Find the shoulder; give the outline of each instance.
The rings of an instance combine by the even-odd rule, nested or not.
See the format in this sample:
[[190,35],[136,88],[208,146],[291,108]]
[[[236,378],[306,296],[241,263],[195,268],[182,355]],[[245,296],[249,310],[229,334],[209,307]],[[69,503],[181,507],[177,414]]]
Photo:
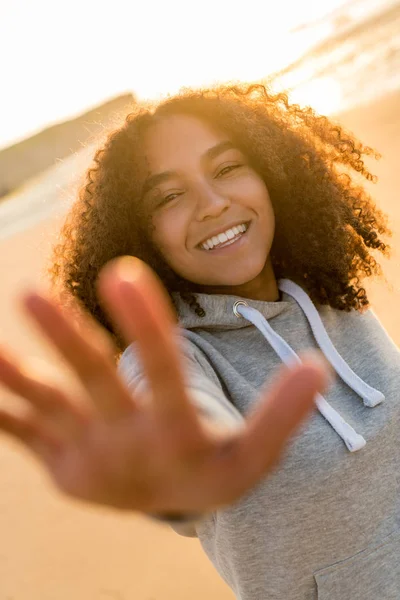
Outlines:
[[[186,368],[200,368],[207,372],[208,375],[216,375],[210,362],[204,353],[194,341],[190,337],[190,332],[178,326],[174,333],[174,339]],[[122,354],[117,365],[117,371],[124,375],[130,375],[140,371],[142,367],[141,363],[140,348],[138,341],[132,341]]]

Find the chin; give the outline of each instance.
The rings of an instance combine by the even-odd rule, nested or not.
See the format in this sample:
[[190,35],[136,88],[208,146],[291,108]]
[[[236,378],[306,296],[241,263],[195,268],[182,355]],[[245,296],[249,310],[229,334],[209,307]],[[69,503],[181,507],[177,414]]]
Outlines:
[[261,275],[265,267],[266,259],[266,252],[260,252],[258,256],[250,255],[248,257],[242,256],[243,260],[236,258],[232,261],[228,261],[223,268],[219,264],[219,269],[215,269],[214,273],[207,272],[194,274],[193,272],[189,274],[186,270],[180,269],[181,277],[195,284],[203,287],[212,286],[216,287],[221,286],[230,287],[243,286],[254,280]]
[[217,286],[236,287],[243,286],[250,283],[258,277],[262,271],[262,267],[258,270],[250,271],[247,269],[241,269],[239,273],[236,269],[232,269],[232,273],[226,272],[221,277],[215,276],[215,278],[209,278],[205,281],[199,282],[198,281],[199,285],[206,286]]

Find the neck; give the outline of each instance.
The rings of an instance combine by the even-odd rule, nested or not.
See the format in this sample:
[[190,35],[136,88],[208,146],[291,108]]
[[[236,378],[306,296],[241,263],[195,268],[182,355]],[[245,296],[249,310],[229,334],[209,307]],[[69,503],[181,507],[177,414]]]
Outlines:
[[267,261],[262,271],[257,277],[250,281],[240,285],[234,286],[196,286],[195,291],[202,293],[230,295],[234,295],[254,300],[258,300],[270,302],[280,302],[281,296],[274,273],[270,257],[268,257]]

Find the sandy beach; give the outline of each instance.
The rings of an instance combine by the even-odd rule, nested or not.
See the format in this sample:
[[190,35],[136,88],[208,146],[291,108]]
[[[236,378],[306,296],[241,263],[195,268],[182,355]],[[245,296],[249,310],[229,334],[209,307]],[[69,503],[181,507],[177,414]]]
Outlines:
[[[234,595],[215,571],[202,549],[198,540],[180,537],[168,528],[135,514],[127,515],[81,505],[61,496],[49,481],[47,474],[22,447],[8,438],[0,436],[0,600],[233,600]],[[370,106],[344,114],[341,118],[343,124],[353,130],[363,142],[376,148],[384,156],[380,162],[370,161],[369,166],[379,177],[379,184],[369,187],[377,203],[389,216],[394,235],[389,242],[394,248],[392,261],[379,259],[392,288],[381,281],[365,281],[373,308],[395,343],[400,346],[400,266],[398,257],[400,222],[400,206],[398,200],[398,156],[400,148],[400,94],[396,93]],[[0,242],[0,270],[2,285],[0,300],[0,341],[28,361],[40,359],[54,365],[68,385],[68,372],[58,356],[19,307],[18,299],[20,291],[31,284],[45,286],[42,271],[54,234],[62,221],[64,215],[55,211],[51,216]],[[0,388],[1,404],[18,404],[18,399]]]

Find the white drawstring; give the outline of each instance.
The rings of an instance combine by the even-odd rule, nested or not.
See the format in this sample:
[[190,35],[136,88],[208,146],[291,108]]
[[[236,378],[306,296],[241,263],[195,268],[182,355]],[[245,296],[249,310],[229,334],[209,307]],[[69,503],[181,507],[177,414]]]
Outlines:
[[[244,302],[241,301],[234,304],[234,311],[236,315],[239,314],[254,324],[261,332],[284,363],[290,365],[295,362],[300,363],[302,362],[297,354],[281,336],[275,332],[261,313]],[[318,409],[332,427],[344,441],[349,451],[353,452],[363,448],[366,444],[365,439],[354,430],[326,400],[321,394],[317,394],[315,402]]]
[[363,399],[364,405],[371,408],[381,403],[386,398],[380,391],[373,388],[364,381],[354,372],[343,358],[337,351],[327,333],[317,310],[304,290],[292,281],[282,278],[279,282],[279,287],[281,290],[295,298],[305,314],[309,322],[316,340],[323,353],[346,384],[350,387]]

